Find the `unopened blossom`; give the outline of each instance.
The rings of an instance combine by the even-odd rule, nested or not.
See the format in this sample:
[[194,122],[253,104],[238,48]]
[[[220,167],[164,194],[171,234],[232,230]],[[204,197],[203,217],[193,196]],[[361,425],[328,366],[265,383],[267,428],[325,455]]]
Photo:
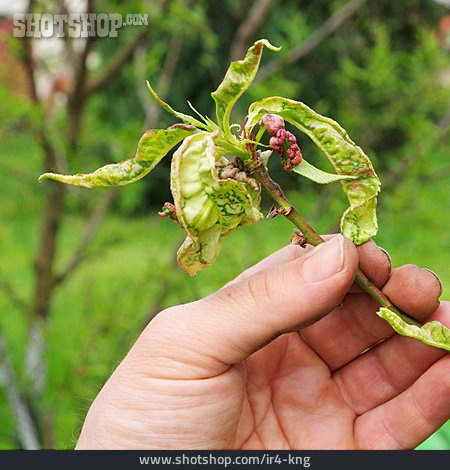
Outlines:
[[[296,138],[291,132],[287,131],[281,126],[271,138],[270,137],[269,145],[272,149],[281,155],[281,159],[283,166],[287,171],[291,171],[292,167],[301,163],[302,159],[302,154],[297,142]],[[272,115],[264,115],[267,116],[274,116]],[[282,125],[284,126],[284,120]]]
[[271,135],[275,135],[279,129],[284,129],[285,125],[284,120],[283,118],[275,114],[264,114],[261,119],[260,123],[264,126]]
[[177,221],[176,209],[174,204],[167,202],[163,204],[162,210],[157,213],[159,217],[164,218],[169,217],[172,221]]

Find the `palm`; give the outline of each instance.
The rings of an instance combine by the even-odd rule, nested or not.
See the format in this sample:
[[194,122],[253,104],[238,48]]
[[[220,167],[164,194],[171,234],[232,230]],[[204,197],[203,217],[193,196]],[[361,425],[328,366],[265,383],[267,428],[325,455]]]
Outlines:
[[[211,397],[211,404],[222,418],[218,427],[217,420],[199,419],[209,425],[192,431],[198,436],[203,432],[202,443],[212,448],[271,449],[303,449],[412,448],[441,424],[443,412],[448,406],[448,400],[443,398],[432,400],[429,396],[429,381],[434,380],[438,388],[437,374],[443,378],[449,359],[445,352],[393,334],[391,328],[375,315],[377,303],[364,294],[354,293],[347,295],[342,305],[318,322],[300,331],[285,334],[250,356],[244,363],[234,366],[212,379],[217,384],[206,393],[202,388],[199,398],[204,401]],[[416,317],[424,319],[437,307],[432,295],[426,295],[412,307]],[[432,316],[446,323],[450,315],[450,303],[444,302]],[[403,289],[396,301],[401,304],[401,296],[409,297],[410,293]],[[381,343],[362,356],[361,352],[383,339]],[[224,400],[217,402],[217,396],[225,396]],[[199,442],[192,442],[193,447],[198,446]]]
[[320,448],[347,449],[357,447],[353,435],[353,423],[357,414],[344,400],[328,366],[310,347],[306,345],[296,332],[281,337],[265,348],[256,353],[249,359],[243,411],[241,417],[241,427],[234,445],[238,448],[265,449],[272,448],[283,449]]
[[[349,294],[343,308],[337,309],[324,319],[302,331],[285,334],[252,355],[244,363],[233,367],[214,379],[218,386],[210,388],[212,404],[223,418],[219,427],[216,422],[209,422],[202,430],[196,429],[194,433],[208,432],[201,438],[213,448],[228,447],[239,449],[310,449],[403,448],[414,447],[413,438],[405,437],[395,429],[398,414],[403,415],[407,427],[409,418],[413,417],[418,431],[426,437],[439,423],[446,400],[419,404],[429,391],[425,374],[431,365],[436,362],[434,368],[443,370],[448,359],[444,352],[396,335],[388,339],[363,356],[355,357],[355,348],[360,349],[362,344],[369,346],[390,335],[389,328],[367,309],[373,302],[361,294]],[[363,320],[361,326],[352,332],[338,328],[344,317],[358,311]],[[450,304],[444,302],[434,316],[444,321],[450,315]],[[221,403],[213,400],[219,395],[227,396]],[[202,390],[201,397],[207,400],[208,394]],[[221,435],[224,440],[216,440],[215,435]],[[329,333],[336,328],[333,339]]]

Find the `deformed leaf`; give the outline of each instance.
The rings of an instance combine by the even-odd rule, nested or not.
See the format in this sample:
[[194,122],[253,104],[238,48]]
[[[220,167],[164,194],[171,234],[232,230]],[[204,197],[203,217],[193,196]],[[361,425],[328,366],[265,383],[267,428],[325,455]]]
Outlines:
[[39,181],[46,179],[52,179],[63,183],[90,188],[110,186],[120,186],[132,183],[142,178],[150,172],[173,147],[188,136],[197,131],[193,126],[180,125],[180,126],[175,125],[165,130],[161,129],[146,131],[139,141],[135,157],[126,160],[118,163],[106,165],[91,173],[86,174],[64,175],[52,173],[45,173],[39,177]]
[[232,139],[232,135],[230,131],[230,115],[235,103],[251,84],[258,70],[263,48],[266,47],[273,51],[278,51],[281,49],[274,46],[264,39],[255,42],[248,51],[244,59],[232,62],[222,82],[217,89],[211,95],[216,103],[216,111],[217,121],[224,134],[227,139]]
[[254,103],[250,106],[247,124],[247,135],[265,113],[277,114],[309,136],[313,141],[324,153],[332,164],[339,175],[353,176],[355,178],[340,180],[351,206],[345,211],[341,220],[341,232],[356,244],[361,244],[373,237],[377,232],[376,206],[377,198],[381,186],[380,182],[368,157],[359,146],[352,141],[345,130],[337,123],[331,119],[320,115],[301,102],[279,97],[270,97]]
[[262,215],[259,210],[259,193],[251,189],[248,184],[230,179],[219,179],[215,164],[221,154],[214,143],[212,133],[201,132],[187,138],[173,156],[171,170],[171,187],[179,223],[185,231],[188,236],[178,251],[177,258],[181,267],[191,275],[213,264],[221,248],[221,238],[231,233],[241,225],[250,225],[261,219]]
[[138,142],[135,159],[140,162],[150,162],[153,169],[171,149],[184,139],[197,131],[194,125],[175,124],[166,129],[157,129],[147,130]]
[[45,179],[51,179],[62,183],[89,188],[125,185],[137,181],[150,172],[150,164],[147,162],[138,162],[134,159],[129,159],[115,164],[109,164],[102,167],[91,173],[85,174],[80,173],[72,175],[67,175],[52,173],[45,173],[39,177],[39,182]]
[[414,338],[424,343],[432,346],[450,351],[450,330],[438,321],[431,321],[425,324],[421,327],[407,323],[394,312],[386,308],[383,307],[376,313],[382,318],[387,321],[396,332],[402,335]]
[[303,158],[300,164],[292,167],[292,171],[305,177],[319,184],[328,184],[337,181],[345,179],[353,179],[356,177],[349,175],[340,175],[326,172],[317,168],[308,162]]
[[[159,97],[151,86],[147,80],[147,86],[152,96],[157,103],[164,109],[171,114],[179,119],[186,124],[195,126],[196,128],[211,130],[206,123],[201,122],[195,118],[191,116],[177,111],[172,108],[169,104],[165,102]],[[212,123],[211,120],[208,124]]]

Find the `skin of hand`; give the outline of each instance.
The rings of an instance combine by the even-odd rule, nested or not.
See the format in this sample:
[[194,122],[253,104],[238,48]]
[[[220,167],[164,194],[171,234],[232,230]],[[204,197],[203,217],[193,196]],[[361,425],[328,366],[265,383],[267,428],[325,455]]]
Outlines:
[[153,319],[105,385],[90,408],[77,445],[77,449],[410,449],[422,442],[450,417],[450,354],[397,334],[376,314],[379,305],[353,283],[357,266],[400,308],[421,321],[436,319],[448,325],[450,321],[450,303],[437,301],[442,292],[439,280],[431,271],[408,265],[392,270],[389,255],[371,241],[357,247],[339,234],[318,247],[303,249],[291,245],[268,257],[210,296],[195,302],[166,309]]

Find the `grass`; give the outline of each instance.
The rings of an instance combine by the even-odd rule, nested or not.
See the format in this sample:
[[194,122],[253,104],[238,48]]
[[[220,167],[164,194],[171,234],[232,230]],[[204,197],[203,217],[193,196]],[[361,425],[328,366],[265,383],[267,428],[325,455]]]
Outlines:
[[[157,310],[209,294],[248,267],[288,242],[292,229],[288,222],[280,217],[249,228],[243,228],[225,241],[218,263],[192,279],[174,266],[175,251],[182,239],[182,234],[175,224],[152,215],[127,219],[112,212],[103,224],[90,250],[90,256],[66,283],[56,293],[47,330],[48,378],[43,399],[38,406],[40,411],[53,426],[53,447],[61,449],[73,448],[86,411],[104,382],[126,353],[147,321]],[[391,252],[394,264],[413,263],[431,268],[441,276],[444,288],[443,298],[450,300],[449,219],[442,215],[447,213],[450,188],[445,178],[420,185],[407,181],[382,198],[380,212],[380,232],[375,241]],[[10,138],[2,141],[5,158],[0,161],[1,206],[0,244],[1,248],[0,275],[6,277],[24,299],[28,299],[32,291],[33,275],[31,264],[38,237],[42,187],[36,184],[36,177],[39,173],[39,159],[34,143],[25,139]],[[27,328],[26,316],[0,291],[0,327],[6,337],[12,360],[23,387],[28,385],[22,376],[23,346],[26,340]],[[83,216],[70,213],[65,219],[59,243],[61,265],[69,257],[77,243],[83,228]],[[14,435],[14,423],[4,393],[0,389],[0,450],[17,447]],[[450,427],[449,423],[418,448],[424,449],[450,449]],[[315,225],[322,231],[326,231],[337,222],[328,218],[342,204],[338,201],[317,219]],[[293,196],[296,204],[306,208],[314,206],[310,195],[305,197]],[[12,155],[28,155],[18,160]]]

